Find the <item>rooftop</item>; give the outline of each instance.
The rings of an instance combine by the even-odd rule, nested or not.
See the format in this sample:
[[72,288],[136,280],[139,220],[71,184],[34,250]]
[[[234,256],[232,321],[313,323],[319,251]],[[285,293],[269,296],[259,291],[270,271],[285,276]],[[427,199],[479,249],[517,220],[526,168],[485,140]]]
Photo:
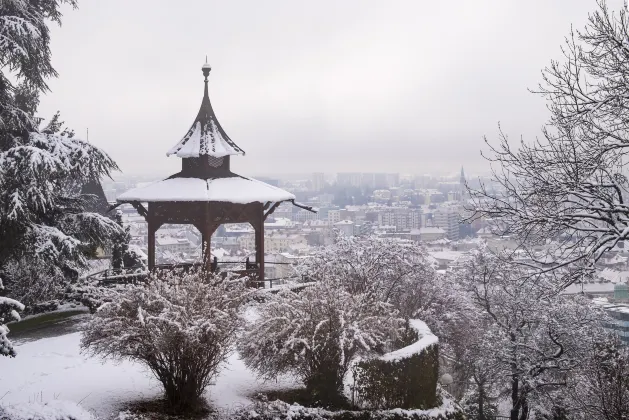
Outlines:
[[205,83],[204,95],[198,115],[188,131],[180,141],[167,152],[167,156],[175,155],[181,158],[194,158],[202,156],[210,156],[215,158],[219,158],[230,155],[244,155],[244,151],[232,141],[221,126],[214,112],[209,98],[208,89],[208,78],[211,68],[207,63],[203,65],[202,70],[205,77],[204,83]]
[[117,198],[118,202],[130,201],[149,202],[179,201],[186,202],[196,201],[207,202],[226,202],[244,204],[255,202],[277,202],[296,199],[294,195],[281,189],[251,178],[239,176],[234,176],[227,178],[204,179],[196,178],[170,178],[152,183],[147,186],[133,189],[122,194]]

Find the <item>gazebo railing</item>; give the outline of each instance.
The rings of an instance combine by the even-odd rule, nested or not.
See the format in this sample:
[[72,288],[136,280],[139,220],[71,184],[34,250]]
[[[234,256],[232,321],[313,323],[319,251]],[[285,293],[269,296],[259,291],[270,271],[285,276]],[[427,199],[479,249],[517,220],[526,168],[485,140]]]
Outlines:
[[[259,270],[257,262],[237,261],[215,261],[212,265],[212,271],[216,273],[234,273],[242,277],[249,276],[249,282],[253,287],[262,288],[273,288],[274,283],[283,282],[287,280],[303,280],[303,276],[298,274],[287,276],[259,279],[258,276]],[[119,284],[130,283],[143,280],[147,278],[149,273],[147,266],[136,266],[129,268],[114,269],[112,268],[100,271],[86,277],[90,280],[97,281],[102,284]],[[199,268],[204,264],[201,262],[192,262],[188,263],[157,264],[154,270],[165,270],[180,269],[185,272],[194,269]],[[269,261],[265,261],[265,265],[288,265],[295,266],[295,263]],[[242,268],[230,270],[220,268],[238,265],[245,266]]]

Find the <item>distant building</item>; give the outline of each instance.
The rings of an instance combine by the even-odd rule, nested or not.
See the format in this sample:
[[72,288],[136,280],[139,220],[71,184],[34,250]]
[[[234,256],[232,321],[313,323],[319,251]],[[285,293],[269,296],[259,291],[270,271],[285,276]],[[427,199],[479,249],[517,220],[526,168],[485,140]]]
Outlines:
[[429,242],[438,240],[442,239],[446,237],[446,232],[444,229],[437,227],[425,227],[419,229],[419,237],[422,242]]
[[327,215],[327,219],[330,225],[333,225],[341,220],[341,210],[329,210]]
[[324,189],[325,185],[325,178],[324,173],[318,172],[316,172],[312,174],[311,184],[312,182],[312,190],[316,192],[322,191]]
[[379,202],[388,202],[392,197],[391,191],[385,189],[381,189],[379,190],[375,190],[373,193],[374,201]]
[[196,253],[197,246],[193,245],[187,238],[176,238],[169,236],[165,236],[163,237],[157,237],[156,242],[157,248],[161,251],[166,251],[174,253],[185,253],[187,254]]
[[603,326],[613,333],[617,335],[621,342],[625,345],[629,345],[629,304],[609,303],[606,298],[600,299],[594,299],[594,303],[595,303],[603,307],[610,319],[608,322],[604,322]]
[[337,186],[354,187],[360,187],[362,180],[362,173],[337,173]]
[[433,212],[433,225],[442,229],[446,232],[447,239],[452,240],[459,240],[459,231],[460,217],[458,209],[454,207],[445,206],[437,209]]
[[350,220],[341,220],[333,225],[333,226],[346,236],[354,236],[354,222]]

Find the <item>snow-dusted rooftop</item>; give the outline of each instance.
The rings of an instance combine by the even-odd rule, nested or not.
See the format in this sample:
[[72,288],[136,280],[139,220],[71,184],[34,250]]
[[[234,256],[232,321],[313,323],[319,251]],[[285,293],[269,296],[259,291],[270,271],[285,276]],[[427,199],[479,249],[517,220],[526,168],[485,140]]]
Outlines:
[[117,202],[127,202],[131,201],[150,202],[181,201],[185,202],[198,201],[231,202],[229,203],[245,204],[255,202],[278,202],[295,199],[294,195],[281,189],[254,179],[238,176],[226,178],[206,179],[192,178],[171,178],[156,182],[144,187],[133,189],[124,193],[117,198]]
[[210,156],[219,158],[230,155],[244,155],[244,151],[229,138],[219,123],[211,105],[208,92],[208,77],[211,67],[206,63],[202,68],[205,78],[205,86],[204,95],[198,115],[190,128],[184,137],[173,147],[167,152],[167,156],[175,155],[181,158],[196,158],[202,156]]

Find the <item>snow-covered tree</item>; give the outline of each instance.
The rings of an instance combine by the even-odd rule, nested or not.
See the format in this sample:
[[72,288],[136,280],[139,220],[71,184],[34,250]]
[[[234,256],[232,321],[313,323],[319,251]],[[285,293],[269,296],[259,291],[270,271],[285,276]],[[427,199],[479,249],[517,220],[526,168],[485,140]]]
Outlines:
[[481,249],[475,255],[461,275],[461,281],[465,283],[479,315],[484,329],[475,341],[469,344],[477,348],[476,357],[471,359],[477,370],[494,374],[497,387],[509,398],[511,420],[525,420],[533,412],[550,412],[552,408],[545,402],[559,389],[566,387],[568,375],[587,360],[588,345],[605,336],[601,324],[604,315],[581,296],[574,297],[556,294],[551,281],[542,275],[532,276],[521,267]]
[[598,0],[598,10],[589,15],[589,21],[583,30],[571,33],[562,49],[564,57],[543,70],[543,80],[538,91],[547,101],[551,116],[541,138],[532,143],[524,142],[510,143],[507,136],[501,132],[499,144],[491,146],[487,158],[493,165],[493,181],[499,185],[490,189],[484,185],[470,192],[474,202],[475,217],[481,216],[497,220],[495,228],[498,232],[518,236],[528,250],[527,244],[546,244],[548,237],[553,239],[544,255],[530,252],[529,258],[543,271],[552,271],[569,265],[572,269],[560,272],[564,286],[578,280],[607,251],[629,238],[629,207],[627,203],[629,188],[625,156],[629,147],[629,109],[626,105],[629,88],[629,65],[627,43],[629,28],[628,6],[626,1],[617,14],[609,10],[604,0]]
[[[415,242],[380,238],[373,236],[350,237],[336,235],[333,245],[318,250],[311,258],[305,259],[303,265],[298,268],[306,278],[316,281],[322,281],[332,278],[350,293],[363,293],[381,301],[393,304],[400,312],[401,316],[408,318],[419,317],[428,322],[423,316],[434,313],[434,304],[438,297],[434,287],[437,282],[434,261],[422,247]],[[435,327],[429,323],[431,330]]]
[[629,349],[622,345],[617,337],[610,337],[605,340],[597,343],[593,346],[588,362],[582,365],[571,377],[568,395],[568,404],[571,409],[572,418],[586,420],[612,420],[629,418]]
[[[4,0],[0,4],[0,55],[3,65],[0,74],[0,149],[5,149],[14,143],[14,136],[26,137],[27,133],[36,131],[37,123],[32,118],[37,106],[36,93],[48,90],[46,79],[58,75],[51,64],[50,41],[50,32],[47,20],[61,25],[61,4],[67,4],[76,7],[76,0],[42,0],[38,1]],[[13,84],[13,80],[17,81],[19,85]]]
[[112,250],[111,266],[115,269],[120,269],[126,266],[125,259],[129,250],[129,242],[131,238],[129,226],[125,227],[124,228],[122,218],[122,212],[117,209],[115,216],[116,223],[118,224],[122,231],[120,234],[116,235],[113,241]]
[[[16,354],[11,342],[8,338],[9,329],[5,324],[11,321],[19,321],[20,317],[18,312],[24,310],[24,305],[17,301],[6,297],[0,297],[0,355],[14,357]],[[0,278],[0,290],[4,289]]]
[[184,412],[198,408],[203,403],[202,394],[233,349],[239,329],[242,325],[241,308],[247,292],[242,280],[225,279],[202,272],[188,272],[171,271],[152,277],[146,284],[130,285],[123,290],[113,291],[110,302],[103,305],[83,327],[82,348],[89,353],[106,358],[133,360],[147,366],[163,386],[168,407],[171,411]]
[[0,2],[0,53],[3,65],[0,75],[0,274],[3,278],[9,295],[19,297],[14,293],[26,276],[22,276],[26,267],[43,266],[46,280],[59,281],[76,277],[78,270],[86,264],[87,258],[95,246],[105,246],[120,229],[113,221],[99,214],[87,210],[96,198],[80,192],[83,185],[109,175],[117,166],[105,153],[90,144],[74,138],[72,131],[64,128],[57,113],[48,124],[40,127],[40,119],[35,117],[39,93],[48,89],[45,80],[56,75],[50,61],[48,21],[60,23],[61,15],[58,9],[65,3],[75,6],[74,0],[48,0],[36,1],[7,0]]
[[269,296],[267,301],[259,306],[259,318],[249,325],[240,342],[239,351],[246,365],[266,378],[275,378],[281,374],[292,373],[301,379],[316,401],[326,404],[336,404],[339,400],[342,390],[343,379],[352,361],[359,355],[381,354],[390,348],[404,329],[405,323],[392,306],[367,293],[357,292],[350,293],[336,281],[328,277],[298,292],[284,290]]
[[470,337],[476,330],[472,312],[467,297],[455,278],[451,276],[439,275],[434,268],[435,262],[421,245],[415,242],[395,239],[385,239],[372,236],[354,237],[336,236],[333,245],[317,250],[312,257],[305,260],[303,266],[298,268],[306,278],[316,281],[324,281],[331,278],[335,280],[350,293],[365,293],[381,301],[389,303],[399,310],[401,318],[423,320],[440,339],[440,353],[443,369],[457,378],[456,385],[452,390],[459,397],[464,390],[459,388],[464,385],[469,377],[464,359],[468,353],[468,344]]

